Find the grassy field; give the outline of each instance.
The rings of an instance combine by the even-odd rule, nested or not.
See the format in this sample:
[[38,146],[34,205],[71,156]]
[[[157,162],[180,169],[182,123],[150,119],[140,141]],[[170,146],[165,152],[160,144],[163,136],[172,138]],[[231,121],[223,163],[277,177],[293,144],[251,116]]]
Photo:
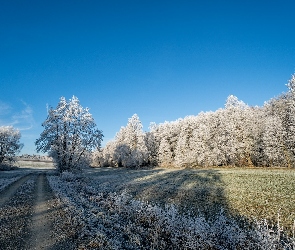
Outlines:
[[216,168],[208,169],[166,169],[136,170],[105,168],[95,168],[87,171],[86,175],[92,179],[92,185],[103,191],[112,192],[119,192],[126,190],[136,198],[141,200],[150,201],[162,205],[169,203],[173,203],[178,204],[183,212],[188,211],[194,214],[201,213],[209,218],[223,208],[228,215],[236,217],[244,218],[248,221],[253,221],[254,218],[259,219],[266,219],[272,224],[277,224],[278,212],[280,215],[280,225],[291,234],[295,216],[295,170],[285,169],[243,169],[239,168],[223,169]]
[[54,166],[52,162],[40,161],[20,160],[14,163],[15,166],[22,168],[32,168],[49,169],[54,169]]

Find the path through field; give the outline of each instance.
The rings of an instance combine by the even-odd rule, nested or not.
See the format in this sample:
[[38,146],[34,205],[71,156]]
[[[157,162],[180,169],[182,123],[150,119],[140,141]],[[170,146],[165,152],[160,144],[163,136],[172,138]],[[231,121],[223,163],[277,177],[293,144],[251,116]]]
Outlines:
[[35,173],[23,177],[9,186],[0,193],[0,249],[75,249],[73,242],[71,232],[67,233],[65,222],[63,216],[64,214],[61,203],[54,195],[47,181],[45,173]]
[[19,187],[27,181],[30,177],[29,175],[26,175],[10,185],[5,191],[1,193],[0,200],[0,207],[2,207],[15,193]]
[[54,198],[52,191],[48,188],[48,184],[45,181],[45,174],[40,174],[37,179],[36,190],[34,194],[34,211],[32,217],[32,222],[30,226],[31,232],[32,237],[30,242],[31,244],[30,249],[45,249],[53,245],[54,245],[54,240],[51,236],[51,228],[52,226],[50,220],[50,216],[51,212],[49,208],[49,204],[50,200]]

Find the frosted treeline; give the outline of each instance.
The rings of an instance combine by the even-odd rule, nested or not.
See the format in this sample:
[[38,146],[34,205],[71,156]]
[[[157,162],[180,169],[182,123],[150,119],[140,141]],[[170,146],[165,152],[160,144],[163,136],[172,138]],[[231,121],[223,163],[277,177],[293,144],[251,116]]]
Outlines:
[[295,167],[295,75],[287,83],[288,91],[281,95],[268,101],[261,107],[250,107],[236,97],[232,95],[227,98],[224,108],[220,108],[214,112],[202,112],[195,116],[190,116],[170,122],[166,122],[159,124],[151,123],[149,132],[144,132],[139,117],[135,114],[128,121],[126,127],[122,127],[113,141],[108,142],[104,148],[95,153],[95,161],[99,166],[130,167],[155,166],[228,166],[256,166]]
[[52,158],[46,155],[38,155],[32,154],[34,155],[25,154],[21,154],[23,155],[19,155],[17,158],[20,160],[31,160],[46,161],[52,161]]

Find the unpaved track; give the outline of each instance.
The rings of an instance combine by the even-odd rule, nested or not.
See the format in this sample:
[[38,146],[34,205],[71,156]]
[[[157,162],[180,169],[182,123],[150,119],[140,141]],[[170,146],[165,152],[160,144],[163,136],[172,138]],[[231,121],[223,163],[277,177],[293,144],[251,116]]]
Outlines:
[[19,179],[10,185],[5,189],[0,192],[0,207],[2,207],[16,192],[18,188],[28,180],[31,176],[32,175],[27,175]]
[[52,223],[50,219],[50,215],[52,211],[50,209],[49,205],[51,200],[55,199],[54,198],[53,194],[48,185],[45,178],[46,178],[44,174],[40,174],[37,179],[36,190],[34,196],[35,201],[34,206],[34,210],[33,212],[31,226],[30,225],[31,233],[31,238],[29,246],[30,249],[48,249],[54,245],[54,240],[51,235],[52,227]]
[[[67,249],[65,250],[75,249],[75,245],[73,239],[75,232],[71,226],[71,222],[62,209],[63,205],[54,195],[48,183],[45,173],[39,173],[30,175],[22,178],[11,185],[0,193],[0,250],[9,249],[48,249],[52,250],[59,249]],[[29,186],[25,183],[30,179],[31,184]]]
[[71,228],[67,228],[65,224],[66,219],[63,212],[62,208],[62,204],[58,203],[56,198],[53,193],[49,185],[45,174],[43,173],[38,175],[37,180],[34,196],[33,211],[31,219],[30,227],[30,234],[31,236],[27,244],[26,249],[47,249],[54,250],[65,249],[67,250],[74,249],[74,245],[72,241],[71,235],[67,232],[71,232]]
[[0,249],[24,249],[24,246],[29,238],[28,219],[31,215],[32,205],[32,196],[34,188],[34,182],[35,176],[31,175],[31,176],[23,178],[8,187],[1,192],[0,195],[2,199],[2,204],[0,208]]

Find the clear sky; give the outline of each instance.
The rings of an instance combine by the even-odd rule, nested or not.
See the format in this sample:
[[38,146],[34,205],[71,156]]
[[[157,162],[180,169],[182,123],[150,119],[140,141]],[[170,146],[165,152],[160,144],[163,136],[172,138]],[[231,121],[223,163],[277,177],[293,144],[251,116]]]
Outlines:
[[21,130],[24,146],[22,153],[36,153],[34,143],[42,131],[42,123],[46,118],[46,104],[55,108],[61,95],[69,99],[74,95],[78,97],[83,107],[89,107],[99,129],[103,130],[105,145],[134,113],[138,114],[146,131],[151,121],[158,123],[173,120],[190,115],[196,115],[201,111],[215,110],[224,106],[225,101],[231,93],[250,105],[260,105],[287,90],[285,85],[295,71],[295,1],[261,1],[257,0],[237,1],[196,1],[174,0],[166,1],[142,0],[126,1],[98,0],[45,1],[1,0],[0,5],[0,125],[12,125]]

